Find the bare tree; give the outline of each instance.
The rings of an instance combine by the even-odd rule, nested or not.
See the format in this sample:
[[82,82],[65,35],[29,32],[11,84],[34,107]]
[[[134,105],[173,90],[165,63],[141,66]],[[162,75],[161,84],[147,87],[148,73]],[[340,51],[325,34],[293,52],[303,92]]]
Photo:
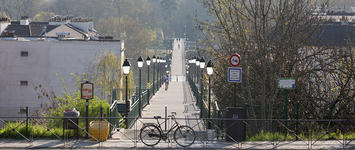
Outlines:
[[[283,95],[277,84],[277,79],[281,77],[292,77],[296,79],[296,90],[292,91],[288,101],[292,102],[310,99],[321,94],[316,91],[304,91],[311,86],[317,86],[323,89],[326,85],[338,88],[337,96],[342,97],[345,95],[349,98],[353,97],[353,93],[349,87],[353,82],[353,69],[348,70],[355,64],[342,65],[342,67],[349,66],[346,70],[352,72],[349,75],[345,73],[340,76],[335,74],[343,71],[333,67],[334,77],[346,77],[338,81],[346,87],[343,91],[341,86],[325,84],[324,85],[314,82],[310,84],[313,81],[326,78],[325,74],[332,68],[332,64],[336,64],[345,57],[331,57],[334,51],[337,51],[340,47],[318,46],[313,45],[318,42],[317,35],[323,30],[322,26],[325,22],[313,11],[315,7],[321,6],[321,12],[328,3],[324,2],[297,0],[293,1],[275,0],[203,0],[204,4],[208,9],[211,15],[215,17],[215,21],[203,22],[199,22],[199,26],[204,35],[202,40],[200,41],[205,48],[201,53],[211,53],[216,61],[216,71],[214,81],[214,87],[213,91],[220,105],[226,107],[235,102],[237,106],[247,107],[249,118],[261,118],[266,119],[279,118],[283,118]],[[242,59],[241,64],[243,71],[243,79],[242,83],[238,85],[237,93],[237,97],[233,98],[233,92],[225,89],[233,89],[232,84],[226,82],[226,70],[229,65],[227,60],[230,55],[235,53],[240,54]],[[318,109],[310,108],[308,103],[303,103],[305,112],[309,112],[318,118],[316,111],[324,113],[325,107],[317,107],[320,103],[314,101],[314,106]],[[328,99],[327,109],[332,109],[331,103],[335,107],[340,103],[335,100]],[[262,123],[258,124],[254,124],[257,129],[267,129],[270,125]],[[319,72],[323,73],[322,78],[315,76]],[[324,62],[321,67],[314,67],[321,62]],[[290,105],[289,110],[295,110],[294,106]],[[351,59],[348,56],[346,60]]]

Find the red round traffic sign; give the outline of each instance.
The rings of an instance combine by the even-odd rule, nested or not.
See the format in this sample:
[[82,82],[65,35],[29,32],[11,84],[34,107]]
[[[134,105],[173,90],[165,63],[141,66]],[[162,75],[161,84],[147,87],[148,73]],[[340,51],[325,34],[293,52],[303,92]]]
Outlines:
[[230,64],[234,67],[238,67],[240,64],[240,56],[238,54],[234,54],[232,55],[231,55],[229,60]]

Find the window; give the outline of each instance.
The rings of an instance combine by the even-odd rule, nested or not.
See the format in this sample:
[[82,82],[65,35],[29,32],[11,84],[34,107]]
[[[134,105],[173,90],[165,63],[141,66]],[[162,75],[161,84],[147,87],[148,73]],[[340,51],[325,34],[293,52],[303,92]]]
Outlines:
[[28,57],[28,51],[21,51],[21,56],[24,57]]
[[23,86],[28,86],[28,81],[22,80],[24,81],[20,81],[20,85]]

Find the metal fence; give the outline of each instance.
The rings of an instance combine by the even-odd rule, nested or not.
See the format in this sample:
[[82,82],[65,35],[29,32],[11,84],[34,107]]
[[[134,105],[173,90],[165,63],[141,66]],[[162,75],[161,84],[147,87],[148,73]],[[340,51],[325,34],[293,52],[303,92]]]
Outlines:
[[[278,148],[285,149],[296,146],[303,149],[336,148],[355,148],[354,136],[355,132],[354,129],[346,128],[345,124],[354,124],[355,120],[286,120],[274,119],[270,120],[256,119],[204,118],[200,119],[196,118],[176,118],[180,124],[190,126],[196,132],[196,141],[189,147],[194,148],[256,148],[260,147],[264,149],[276,149]],[[106,122],[111,130],[107,133],[103,131],[95,134],[94,136],[93,132],[86,132],[85,127],[83,123],[86,117],[73,118],[71,117],[0,117],[0,121],[6,125],[0,131],[0,140],[14,138],[20,140],[25,140],[29,147],[38,145],[40,142],[43,147],[43,141],[55,141],[61,144],[65,147],[70,147],[76,144],[82,145],[82,148],[90,148],[90,146],[99,147],[120,147],[125,148],[138,147],[146,147],[142,142],[140,138],[140,130],[144,124],[152,123],[156,123],[155,118],[127,118],[105,117],[103,112],[100,117],[88,117],[92,120]],[[173,134],[169,134],[167,138],[171,140],[162,141],[157,147],[179,147],[173,139]],[[304,125],[304,129],[300,132],[296,134],[295,129],[285,126],[285,120],[292,124],[297,122]],[[251,131],[256,129],[253,125],[256,121],[269,125],[271,130],[265,131]],[[168,130],[172,126],[172,119],[162,117],[159,120],[163,128],[166,124]],[[121,125],[124,124],[126,119],[134,121],[131,129],[125,129]],[[245,132],[236,134],[231,131],[244,127]],[[119,119],[119,125],[112,124],[111,120]],[[107,136],[110,138],[106,141],[99,139],[103,135]],[[64,124],[65,118],[72,126],[71,128]],[[207,130],[206,124],[211,122],[212,128]],[[16,119],[19,121],[13,122],[4,121],[10,119]],[[327,127],[318,126],[322,124],[330,124]],[[85,134],[88,134],[90,140],[85,139]],[[81,143],[90,143],[88,147]],[[284,136],[285,129],[289,132]],[[164,127],[162,132],[166,132]],[[78,118],[78,122],[74,121]],[[77,130],[69,130],[73,128]]]

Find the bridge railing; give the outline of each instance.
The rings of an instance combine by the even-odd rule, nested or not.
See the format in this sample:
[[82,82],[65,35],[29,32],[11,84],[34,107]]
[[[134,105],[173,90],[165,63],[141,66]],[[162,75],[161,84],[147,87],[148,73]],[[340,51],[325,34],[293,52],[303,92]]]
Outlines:
[[[273,149],[284,149],[291,146],[296,146],[302,149],[310,149],[314,148],[329,149],[329,148],[340,149],[353,148],[354,144],[354,130],[348,127],[349,124],[354,124],[355,120],[343,119],[328,120],[300,119],[290,119],[286,120],[282,119],[244,119],[222,118],[175,118],[180,124],[190,126],[194,131],[196,135],[195,143],[190,147],[207,148],[216,148],[217,145],[227,146],[224,148],[234,149],[241,148],[246,149],[250,148]],[[55,145],[63,145],[69,147],[74,146],[84,148],[90,148],[83,145],[90,145],[100,147],[108,147],[112,140],[106,143],[97,137],[107,137],[108,132],[99,132],[97,136],[92,132],[85,132],[85,127],[81,123],[86,117],[73,118],[69,117],[6,117],[0,116],[0,120],[4,125],[0,130],[0,139],[16,138],[20,140],[26,140],[23,143],[28,143],[28,147],[34,148],[33,146],[44,141],[49,141],[49,145],[53,145],[52,140],[57,140]],[[141,143],[140,136],[140,130],[143,124],[148,122],[152,124],[156,122],[154,118],[127,118],[135,121],[131,130],[113,130],[109,133],[116,137],[114,147],[146,147]],[[253,131],[253,136],[246,133],[241,133],[229,132],[234,130],[243,131],[238,128],[243,128],[246,132],[257,129],[253,127],[252,122],[259,122],[269,125],[270,130]],[[208,130],[204,122],[214,122],[214,120],[218,120],[222,122],[232,122],[227,127],[226,123],[220,133],[216,130]],[[78,136],[75,136],[75,132],[63,130],[63,122],[67,118],[74,127],[78,127]],[[107,122],[111,126],[115,126],[109,123],[109,120],[120,119],[115,117],[106,117],[103,111],[100,117],[87,117],[93,120]],[[302,129],[298,134],[293,127],[288,127],[284,124],[285,120],[292,124],[298,123]],[[169,148],[179,147],[173,139],[173,133],[168,135],[170,140],[167,140]],[[173,119],[168,119],[168,130],[173,124]],[[77,140],[77,138],[84,139],[86,133],[91,140]],[[159,123],[164,123],[165,118],[161,118]],[[72,119],[79,119],[79,123],[75,123]],[[289,132],[284,136],[285,129]],[[3,121],[11,119],[16,121]],[[218,126],[218,125],[213,123],[212,126]],[[23,144],[21,142],[15,141],[19,144]],[[162,142],[160,147],[165,145]],[[164,128],[162,132],[167,132]],[[6,143],[0,146],[6,146]],[[70,141],[75,140],[76,142]],[[329,142],[325,144],[329,140]]]
[[[130,105],[129,108],[128,116],[125,116],[126,107],[125,106],[125,101],[114,101],[110,108],[110,113],[112,117],[117,117],[122,116],[127,118],[129,118],[124,121],[125,123],[126,128],[131,128],[135,121],[135,119],[129,119],[132,118],[137,118],[139,115],[139,90],[137,86],[135,90],[130,89],[132,90],[129,91],[135,91],[135,92],[129,95],[129,101]],[[149,84],[149,89],[146,87],[141,88],[142,93],[141,98],[142,96],[141,106],[141,110],[142,110],[147,106],[153,95],[155,95],[158,90],[163,84],[162,79],[161,77],[158,83],[158,80],[154,82],[154,90],[152,89],[153,87],[153,83]],[[116,125],[118,128],[121,124],[122,120],[112,119],[111,123]]]
[[[202,100],[201,102],[201,89],[199,86],[199,84],[194,83],[191,77],[189,75],[188,77],[188,82],[192,91],[192,92],[195,97],[196,101],[196,105],[199,107],[200,111],[200,118],[207,118],[208,116],[209,110],[207,97],[208,95],[207,90],[204,88],[202,88],[203,91]],[[223,110],[220,110],[218,105],[216,101],[214,101],[213,94],[211,96],[211,116],[209,117],[214,118],[221,118],[225,115]],[[209,127],[211,129],[215,129],[217,133],[221,133],[223,128],[224,122],[220,120],[216,119],[212,120],[208,121],[210,122],[205,122]],[[214,124],[213,126],[210,124]]]

